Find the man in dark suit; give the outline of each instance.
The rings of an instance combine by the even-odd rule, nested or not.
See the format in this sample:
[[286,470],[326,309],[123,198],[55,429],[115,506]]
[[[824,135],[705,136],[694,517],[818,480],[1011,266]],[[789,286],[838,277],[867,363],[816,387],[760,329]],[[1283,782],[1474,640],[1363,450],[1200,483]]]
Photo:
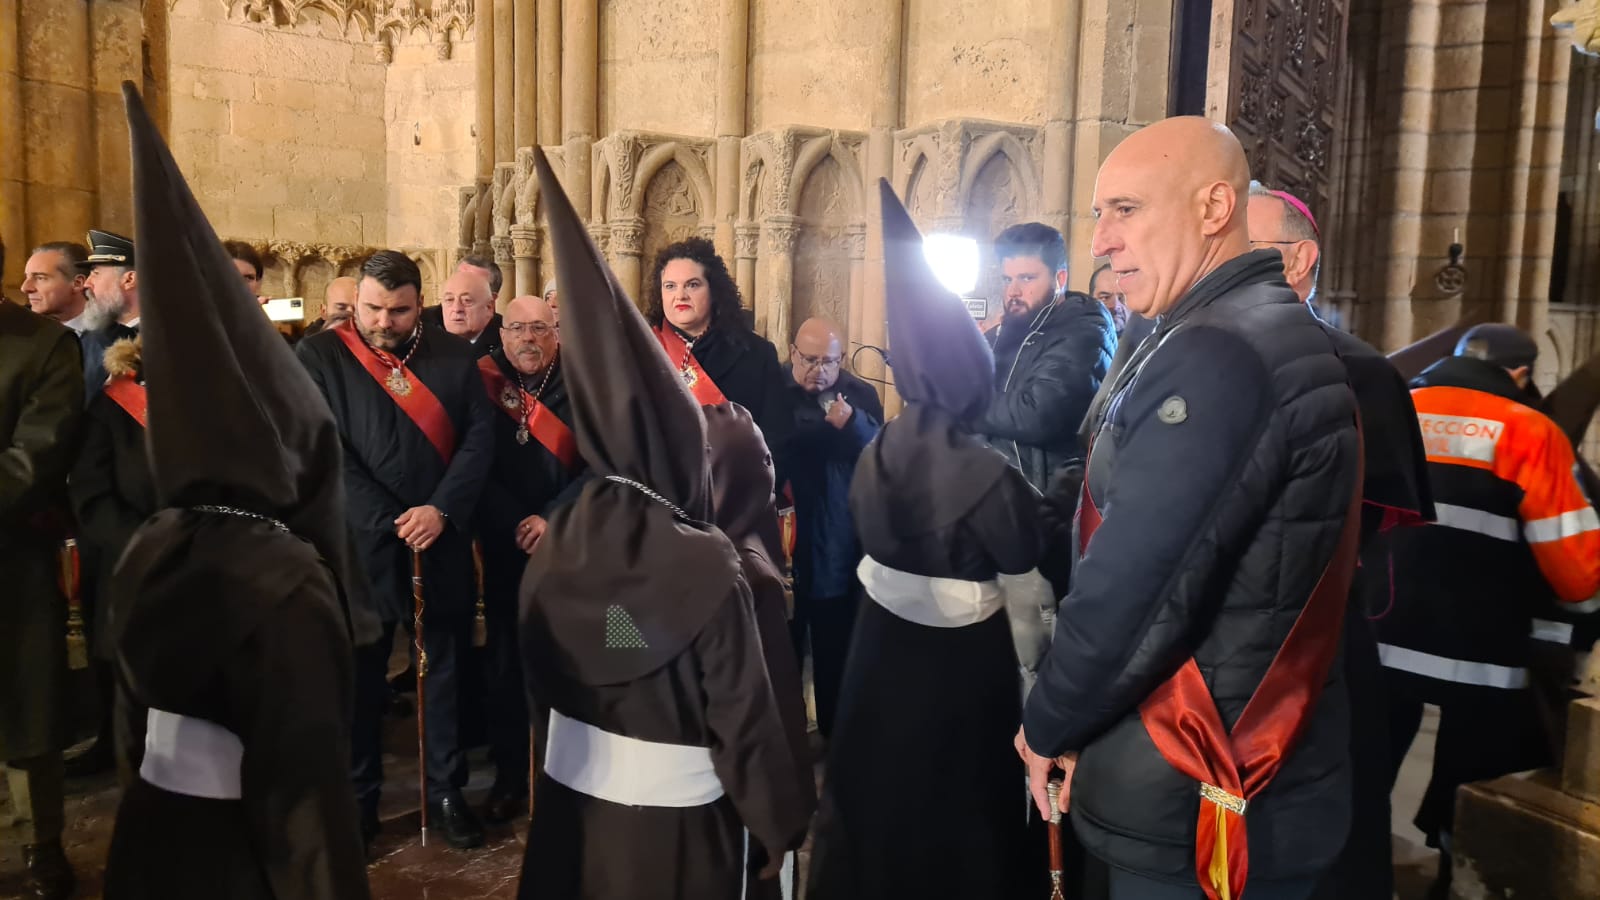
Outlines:
[[[503,282],[503,274],[498,264],[488,257],[473,255],[462,257],[455,271],[456,273],[467,272],[478,274],[488,282],[492,296],[491,305],[498,302]],[[444,308],[441,304],[423,308],[420,319],[425,326],[442,329],[444,325]]]
[[61,714],[65,704],[66,643],[63,628],[66,603],[57,582],[57,552],[65,524],[63,504],[67,471],[76,449],[83,408],[82,365],[77,342],[67,327],[11,303],[0,300],[0,486],[0,571],[6,579],[6,601],[0,604],[0,764],[7,772],[12,800],[21,815],[28,894],[30,900],[55,900],[71,895],[75,880],[59,841],[64,824]]
[[459,736],[458,661],[470,645],[475,593],[470,530],[493,455],[492,411],[469,345],[446,332],[420,326],[421,276],[416,264],[398,251],[381,251],[362,266],[354,320],[303,339],[296,349],[334,412],[343,445],[348,524],[371,591],[371,603],[358,612],[381,622],[380,640],[356,648],[356,709],[353,733],[353,778],[368,841],[378,832],[377,806],[382,780],[381,723],[389,692],[384,676],[396,626],[412,620],[411,553],[420,551],[425,601],[425,691],[430,822],[457,848],[476,846],[484,840],[481,825],[461,796],[468,771]]
[[84,312],[85,328],[82,334],[86,401],[102,389],[107,377],[103,359],[105,351],[120,339],[136,337],[140,317],[138,277],[135,267],[135,247],[131,239],[111,232],[92,230],[87,233],[90,250],[87,260],[79,264],[79,269],[86,275],[85,292],[87,300]]

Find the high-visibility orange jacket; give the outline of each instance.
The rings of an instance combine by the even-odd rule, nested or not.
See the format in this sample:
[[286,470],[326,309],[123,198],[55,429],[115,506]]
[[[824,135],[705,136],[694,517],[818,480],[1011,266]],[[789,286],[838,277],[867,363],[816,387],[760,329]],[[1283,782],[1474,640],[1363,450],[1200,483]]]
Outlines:
[[1366,557],[1366,565],[1388,565],[1392,590],[1388,609],[1373,610],[1384,666],[1434,683],[1442,692],[1450,685],[1515,689],[1527,685],[1528,643],[1536,614],[1553,600],[1576,604],[1600,592],[1600,517],[1579,483],[1573,447],[1555,423],[1526,403],[1527,398],[1502,369],[1476,359],[1455,357],[1437,363],[1412,383],[1437,514],[1436,524],[1393,531],[1387,537],[1388,559]]

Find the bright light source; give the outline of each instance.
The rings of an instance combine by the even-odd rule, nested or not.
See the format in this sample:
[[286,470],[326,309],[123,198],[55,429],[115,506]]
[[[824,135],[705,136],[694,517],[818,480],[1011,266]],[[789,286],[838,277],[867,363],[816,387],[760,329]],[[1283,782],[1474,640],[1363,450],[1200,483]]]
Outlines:
[[926,259],[936,276],[945,287],[963,298],[975,288],[979,270],[979,253],[977,243],[974,239],[952,234],[930,234],[924,237],[924,251]]

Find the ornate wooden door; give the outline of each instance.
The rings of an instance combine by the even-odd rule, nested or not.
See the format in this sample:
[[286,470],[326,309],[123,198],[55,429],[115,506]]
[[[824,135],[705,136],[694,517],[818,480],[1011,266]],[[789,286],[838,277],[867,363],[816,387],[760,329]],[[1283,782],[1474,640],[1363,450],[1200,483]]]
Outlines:
[[1254,178],[1272,187],[1285,189],[1305,200],[1320,222],[1334,209],[1328,197],[1333,180],[1331,157],[1338,114],[1350,0],[1219,0],[1214,7],[1213,34],[1223,28],[1230,39],[1214,43],[1225,56],[1211,58],[1207,113],[1228,123],[1244,144]]

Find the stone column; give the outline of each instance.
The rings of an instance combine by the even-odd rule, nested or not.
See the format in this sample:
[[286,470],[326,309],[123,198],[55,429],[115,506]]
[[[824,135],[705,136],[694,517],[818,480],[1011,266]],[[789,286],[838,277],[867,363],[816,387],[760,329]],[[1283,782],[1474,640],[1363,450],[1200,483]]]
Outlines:
[[742,222],[735,227],[734,236],[735,280],[746,308],[753,309],[755,305],[756,275],[760,228],[756,223]]
[[537,50],[536,54],[537,74],[537,142],[544,146],[553,146],[562,143],[561,128],[562,13],[560,0],[537,0]]
[[790,339],[793,298],[794,252],[800,232],[799,217],[787,215],[774,215],[763,221],[762,230],[767,234],[771,280],[770,289],[765,298],[768,305],[766,337],[777,346],[787,346]]
[[[866,284],[866,223],[856,223],[847,226],[845,231],[850,260],[848,320],[845,325],[850,343],[858,342],[863,325],[863,301]],[[852,353],[851,345],[844,348],[847,359]]]
[[476,3],[474,15],[476,90],[476,176],[479,180],[491,178],[495,163],[495,52],[494,8],[492,2]]
[[515,262],[514,297],[541,293],[541,287],[538,283],[542,234],[539,225],[511,225],[510,236],[512,243],[512,251]]
[[636,303],[641,296],[641,261],[645,224],[644,218],[637,216],[620,217],[610,223],[610,245],[615,273],[621,286]]
[[8,297],[16,294],[15,285],[20,283],[29,236],[26,229],[27,214],[23,181],[25,173],[25,146],[20,125],[23,121],[17,8],[16,4],[8,4],[0,9],[0,122],[10,123],[0,134],[0,233],[17,245],[8,251],[5,271],[0,274],[0,290]]
[[735,220],[738,214],[740,186],[740,143],[746,131],[748,41],[750,0],[723,0],[719,44],[719,75],[716,112],[715,243],[720,254],[727,255],[735,244]]
[[516,284],[513,249],[513,239],[508,235],[495,235],[491,239],[494,260],[500,268],[503,274],[510,272],[514,276],[508,279],[503,278],[501,290],[495,299],[496,310],[503,310],[504,306],[515,296]]
[[[493,0],[497,34],[494,46],[494,112],[496,123],[494,146],[494,163],[511,162],[515,157],[514,37],[515,19],[513,0]],[[484,0],[479,0],[478,6],[490,5]]]
[[99,187],[94,215],[96,226],[128,234],[133,231],[132,178],[128,131],[120,85],[125,80],[144,85],[141,44],[144,22],[137,0],[100,1],[91,5],[88,27],[91,77],[90,86],[91,115],[95,123],[95,163]]
[[1043,221],[1062,232],[1067,237],[1067,248],[1074,272],[1083,272],[1084,289],[1091,260],[1087,247],[1075,246],[1071,229],[1073,189],[1072,178],[1075,155],[1079,61],[1081,38],[1082,0],[1063,0],[1049,6],[1047,33],[1052,36],[1052,51],[1046,59],[1046,79],[1048,86],[1042,169],[1043,190],[1042,205]]
[[563,185],[578,213],[598,222],[602,217],[593,206],[594,201],[591,181],[593,140],[597,129],[598,40],[599,0],[563,0],[561,112],[566,171]]
[[536,141],[537,68],[535,55],[536,39],[536,0],[515,0],[513,19],[513,33],[514,131],[513,144],[516,149],[534,145]]
[[[879,29],[872,50],[872,71],[876,78],[876,87],[866,148],[867,196],[872,197],[872,189],[879,178],[894,179],[895,132],[900,126],[903,85],[902,45],[904,37],[904,3],[899,0],[877,0]],[[862,294],[861,329],[852,335],[853,339],[877,347],[887,347],[884,280],[880,275],[868,279]],[[884,256],[881,217],[871,211],[872,203],[869,198],[865,236],[865,269],[881,274]],[[881,380],[889,379],[881,357],[871,352],[862,355],[862,375]],[[884,389],[885,416],[893,416],[900,408],[899,396],[891,389]]]

